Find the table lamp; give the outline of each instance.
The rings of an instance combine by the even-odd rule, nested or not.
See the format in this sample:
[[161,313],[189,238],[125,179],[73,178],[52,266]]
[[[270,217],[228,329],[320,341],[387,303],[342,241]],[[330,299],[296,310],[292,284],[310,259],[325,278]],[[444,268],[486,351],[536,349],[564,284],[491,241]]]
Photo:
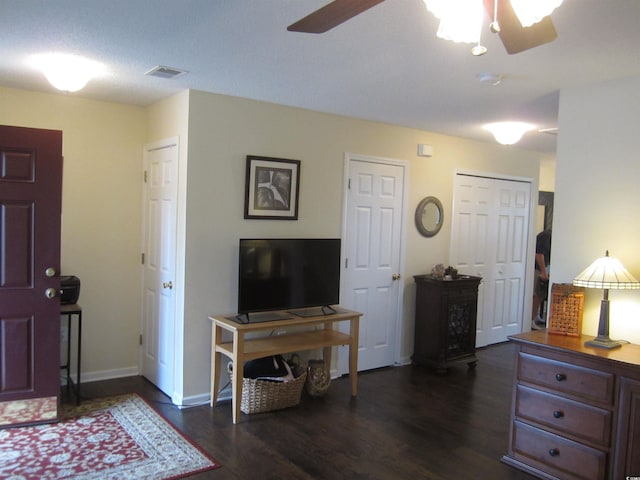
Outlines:
[[601,306],[597,337],[593,340],[585,342],[585,346],[609,349],[619,348],[623,344],[617,341],[611,340],[609,336],[609,304],[608,293],[609,289],[640,289],[640,284],[624,267],[619,260],[609,256],[609,252],[606,251],[605,256],[601,257],[596,260],[573,280],[573,285],[589,288],[598,288],[603,289],[603,297],[601,301]]

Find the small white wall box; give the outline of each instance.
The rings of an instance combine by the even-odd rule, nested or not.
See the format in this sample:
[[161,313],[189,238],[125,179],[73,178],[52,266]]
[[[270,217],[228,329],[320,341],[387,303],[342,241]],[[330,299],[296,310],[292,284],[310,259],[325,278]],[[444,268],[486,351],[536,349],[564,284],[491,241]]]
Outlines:
[[418,156],[425,157],[432,157],[433,155],[433,148],[431,145],[425,144],[419,144],[418,147]]

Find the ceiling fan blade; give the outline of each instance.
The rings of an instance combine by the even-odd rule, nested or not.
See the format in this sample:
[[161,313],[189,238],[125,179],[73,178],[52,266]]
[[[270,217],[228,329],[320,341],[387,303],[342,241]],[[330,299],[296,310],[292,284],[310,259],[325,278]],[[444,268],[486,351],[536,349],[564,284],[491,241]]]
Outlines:
[[[548,16],[544,18],[539,22],[529,27],[522,27],[513,9],[509,0],[498,0],[498,22],[500,26],[500,30],[499,34],[507,52],[512,55],[550,42],[557,38],[557,34],[551,18]],[[491,18],[494,16],[494,0],[484,0],[485,8]]]
[[385,0],[334,0],[323,7],[287,27],[287,31],[293,31],[307,33],[323,33],[335,27],[380,3]]

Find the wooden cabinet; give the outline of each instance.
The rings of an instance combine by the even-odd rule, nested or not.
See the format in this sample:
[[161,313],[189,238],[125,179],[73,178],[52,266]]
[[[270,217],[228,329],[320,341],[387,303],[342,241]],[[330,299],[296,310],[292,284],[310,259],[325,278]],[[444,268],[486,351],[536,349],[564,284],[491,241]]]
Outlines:
[[617,424],[616,441],[615,462],[616,470],[619,474],[620,478],[630,475],[637,475],[640,470],[640,379],[624,377],[620,379],[619,416]]
[[466,363],[471,367],[476,365],[475,347],[478,291],[480,277],[464,276],[454,280],[440,280],[428,275],[413,276],[416,283],[416,296],[415,329],[413,363],[434,366],[438,372],[443,373],[452,365]]
[[584,341],[594,337],[571,337],[549,334],[543,330],[509,337],[517,346],[511,420],[509,452],[503,458],[504,462],[541,478],[550,479],[622,479],[640,473],[640,346],[626,345],[616,350],[606,350],[584,347]]

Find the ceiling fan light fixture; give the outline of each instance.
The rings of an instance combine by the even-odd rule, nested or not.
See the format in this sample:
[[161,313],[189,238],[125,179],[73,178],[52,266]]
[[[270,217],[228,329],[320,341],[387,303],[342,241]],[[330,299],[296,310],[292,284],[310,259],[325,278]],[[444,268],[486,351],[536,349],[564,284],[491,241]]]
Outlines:
[[508,121],[504,122],[497,122],[484,125],[483,129],[490,131],[498,143],[505,145],[512,145],[518,142],[527,131],[533,130],[536,126],[522,122],[517,122]]
[[477,56],[481,56],[485,54],[488,51],[486,47],[479,43],[471,49],[471,51],[472,55]]
[[100,63],[78,56],[70,54],[54,53],[52,54],[44,54],[31,57],[30,63],[43,72],[49,83],[57,89],[66,92],[73,92],[78,91],[85,87],[88,82],[103,72],[104,68]]
[[562,4],[563,0],[537,0],[533,1],[529,0],[511,0],[511,5],[518,19],[523,27],[529,27],[540,21],[545,17],[550,15],[553,11]]
[[440,20],[437,36],[443,39],[463,43],[478,43],[480,39],[480,35],[484,13],[482,1],[476,0],[424,0],[427,9]]

